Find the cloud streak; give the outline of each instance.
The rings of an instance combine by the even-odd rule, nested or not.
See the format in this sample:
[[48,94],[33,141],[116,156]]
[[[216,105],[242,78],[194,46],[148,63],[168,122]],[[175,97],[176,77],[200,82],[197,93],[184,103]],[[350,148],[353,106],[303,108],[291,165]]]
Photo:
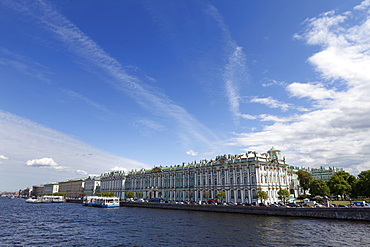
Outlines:
[[[133,75],[129,74],[126,70],[117,60],[110,56],[98,45],[71,22],[58,12],[57,12],[53,6],[46,2],[41,1],[31,1],[26,4],[13,2],[14,1],[7,2],[9,6],[16,10],[31,16],[39,21],[43,27],[55,35],[56,39],[60,41],[74,54],[87,63],[114,79],[106,81],[111,85],[118,90],[129,96],[152,114],[170,119],[176,122],[180,132],[185,132],[193,138],[206,145],[210,148],[214,148],[213,141],[218,139],[216,135],[197,120],[183,108],[175,104],[168,96],[145,84],[142,79]],[[182,140],[190,144],[187,138]],[[184,135],[179,133],[179,137]]]
[[230,111],[233,117],[236,124],[239,124],[239,120],[242,116],[240,110],[240,103],[241,99],[240,92],[243,86],[248,82],[249,78],[248,70],[246,64],[246,56],[241,46],[238,46],[232,38],[227,25],[226,25],[218,11],[214,6],[210,5],[208,9],[209,15],[213,17],[223,36],[225,45],[225,51],[227,55],[228,61],[225,65],[223,71],[223,78],[225,91],[228,101]]

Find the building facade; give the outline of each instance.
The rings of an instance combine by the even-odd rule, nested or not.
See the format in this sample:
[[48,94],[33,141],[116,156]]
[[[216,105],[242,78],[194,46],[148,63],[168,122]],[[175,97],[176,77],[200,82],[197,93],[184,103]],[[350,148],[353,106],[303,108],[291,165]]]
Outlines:
[[130,191],[135,192],[135,197],[140,198],[148,199],[160,197],[168,201],[205,201],[216,198],[216,194],[221,191],[224,191],[226,195],[225,202],[245,202],[247,203],[258,202],[257,191],[262,190],[267,192],[269,198],[265,201],[270,203],[279,201],[277,192],[281,189],[286,189],[290,192],[292,200],[298,196],[299,188],[296,172],[298,168],[288,166],[285,162],[285,158],[281,158],[280,150],[272,148],[267,153],[259,154],[255,152],[251,152],[235,155],[228,155],[218,156],[214,159],[209,161],[205,160],[197,162],[167,167],[155,167],[150,170],[146,170],[132,171],[126,174],[125,178],[123,195]]
[[86,196],[92,196],[96,194],[94,193],[100,192],[100,188],[101,184],[100,177],[89,177],[85,180],[85,184],[84,191],[86,194]]
[[40,197],[43,192],[44,186],[45,185],[34,185],[36,186],[32,186],[32,191],[31,193],[32,197],[36,197],[34,198]]
[[114,192],[119,199],[124,199],[125,197],[125,182],[126,178],[125,173],[124,171],[113,171],[111,172],[105,173],[100,176],[101,184],[101,192]]
[[339,171],[343,171],[343,169],[342,168],[330,167],[326,168],[321,166],[320,168],[312,168],[310,171],[312,175],[313,179],[320,179],[324,181],[329,181],[334,174]]
[[84,190],[84,183],[85,179],[74,179],[66,181],[60,182],[59,183],[59,192],[64,193],[66,193],[66,197],[69,198],[78,198],[82,197]]
[[49,194],[51,193],[55,193],[59,192],[59,183],[51,183],[49,184],[45,184],[44,187],[43,193]]

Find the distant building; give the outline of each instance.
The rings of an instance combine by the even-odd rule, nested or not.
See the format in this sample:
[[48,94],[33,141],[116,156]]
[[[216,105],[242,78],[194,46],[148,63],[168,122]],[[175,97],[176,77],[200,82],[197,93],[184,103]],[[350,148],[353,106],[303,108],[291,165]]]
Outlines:
[[31,193],[32,197],[37,197],[41,196],[42,192],[43,194],[44,185],[34,185],[36,186],[32,186],[32,191]]
[[125,197],[125,183],[126,177],[124,171],[114,171],[106,173],[105,173],[100,176],[101,182],[101,192],[114,192],[119,199],[124,199]]
[[342,168],[330,167],[322,167],[322,166],[319,168],[312,168],[310,171],[313,177],[313,179],[320,179],[324,181],[329,181],[332,176],[337,172],[339,171],[343,171],[343,169]]
[[55,193],[59,192],[59,183],[51,183],[49,184],[45,184],[44,187],[43,193],[49,194],[50,193]]
[[257,195],[257,191],[262,190],[267,192],[268,196],[267,202],[275,202],[279,201],[277,193],[280,189],[286,189],[290,192],[292,200],[299,195],[299,184],[297,178],[296,172],[298,168],[292,167],[285,163],[285,157],[281,158],[280,150],[273,148],[261,155],[255,152],[250,152],[234,155],[224,155],[218,156],[214,159],[167,167],[155,167],[150,170],[142,169],[138,171],[132,171],[126,174],[113,172],[102,175],[102,191],[109,191],[113,188],[104,187],[103,182],[106,178],[110,181],[109,186],[116,184],[114,188],[117,192],[123,183],[125,187],[121,189],[123,196],[125,192],[134,191],[136,198],[145,198],[147,199],[160,197],[169,201],[203,201],[216,198],[216,194],[221,191],[225,191],[226,197],[224,201],[229,202],[246,202],[250,203],[258,201]]
[[21,189],[19,191],[19,196],[23,198],[28,198],[32,196],[32,187],[27,187],[29,188]]
[[85,181],[84,192],[85,192],[87,196],[93,196],[95,193],[100,192],[101,183],[100,178],[101,177],[88,177]]
[[73,180],[62,181],[64,182],[59,182],[59,192],[64,193],[66,193],[66,197],[69,198],[79,198],[83,195],[84,189],[84,183],[85,179],[71,179]]

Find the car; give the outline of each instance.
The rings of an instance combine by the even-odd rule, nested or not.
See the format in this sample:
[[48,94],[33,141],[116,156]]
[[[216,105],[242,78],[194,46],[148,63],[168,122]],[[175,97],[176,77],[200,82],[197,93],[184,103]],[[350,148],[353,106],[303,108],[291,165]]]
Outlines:
[[348,206],[346,205],[338,205],[339,208],[348,208]]

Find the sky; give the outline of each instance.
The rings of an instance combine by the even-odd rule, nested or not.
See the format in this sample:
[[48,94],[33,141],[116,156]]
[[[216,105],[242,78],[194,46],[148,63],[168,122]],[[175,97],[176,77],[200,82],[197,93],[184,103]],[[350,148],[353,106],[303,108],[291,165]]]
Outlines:
[[17,0],[1,0],[0,8],[0,191],[16,191],[30,186],[97,175],[116,170],[150,169],[156,166],[167,166],[214,158],[218,155],[243,153],[249,151],[264,153],[272,147],[279,149],[289,165],[310,168],[335,166],[355,175],[370,168],[370,18],[370,1],[327,0],[283,1],[204,0],[108,1],[74,0],[69,1]]

